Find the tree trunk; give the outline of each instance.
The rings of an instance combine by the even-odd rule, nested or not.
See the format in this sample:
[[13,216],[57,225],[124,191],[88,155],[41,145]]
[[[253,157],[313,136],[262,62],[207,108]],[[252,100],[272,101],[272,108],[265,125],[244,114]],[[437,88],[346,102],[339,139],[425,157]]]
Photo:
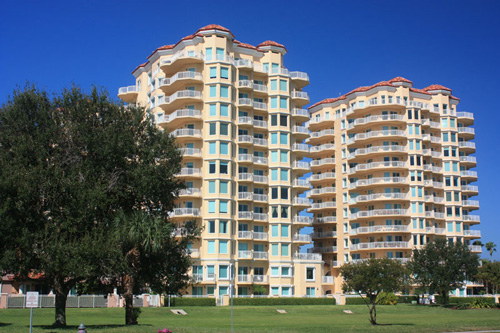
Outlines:
[[447,305],[449,303],[449,299],[448,292],[447,290],[443,290],[441,291],[442,299],[442,303],[443,305]]
[[377,325],[376,319],[377,319],[376,307],[375,303],[372,303],[370,309],[369,314],[370,312],[370,323],[373,325]]
[[55,327],[66,327],[66,306],[67,296],[70,289],[69,285],[64,282],[64,277],[55,277],[54,280],[54,288],[53,290],[55,294],[55,321],[52,326]]
[[138,324],[136,312],[134,311],[133,302],[133,294],[134,280],[132,276],[126,275],[123,280],[124,282],[124,290],[125,308],[126,313],[125,314],[125,319],[126,325],[136,325]]

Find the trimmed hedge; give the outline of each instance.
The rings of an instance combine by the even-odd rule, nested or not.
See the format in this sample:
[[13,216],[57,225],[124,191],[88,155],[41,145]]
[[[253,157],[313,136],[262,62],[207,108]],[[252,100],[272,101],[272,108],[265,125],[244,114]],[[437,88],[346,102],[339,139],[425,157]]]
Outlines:
[[233,305],[246,305],[250,306],[273,305],[335,305],[336,303],[335,298],[233,298]]
[[[171,307],[174,306],[216,306],[216,299],[214,298],[190,298],[176,297],[172,297],[171,300]],[[165,300],[165,306],[169,305],[168,304],[168,300],[166,298]]]
[[[364,305],[366,304],[362,298],[360,297],[346,297],[346,305]],[[412,301],[416,301],[417,300],[417,296],[409,295],[405,296],[397,296],[397,303],[404,303],[408,304]]]
[[[495,306],[495,299],[492,297],[449,297],[449,304],[452,305],[471,304],[476,300],[481,300],[487,303],[493,307]],[[442,296],[435,296],[436,304],[442,304]]]

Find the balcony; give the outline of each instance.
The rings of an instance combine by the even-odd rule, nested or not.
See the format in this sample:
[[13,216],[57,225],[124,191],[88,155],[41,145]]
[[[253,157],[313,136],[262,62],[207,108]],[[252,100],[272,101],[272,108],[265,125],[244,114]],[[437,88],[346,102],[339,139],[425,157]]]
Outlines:
[[325,159],[313,160],[311,162],[311,167],[330,166],[335,166],[335,159],[333,158],[323,158]]
[[336,192],[336,188],[334,187],[325,187],[323,188],[314,188],[309,192],[309,196],[312,197],[314,197],[324,195],[334,195]]
[[382,216],[400,216],[407,215],[408,213],[406,209],[377,209],[373,210],[363,211],[359,211],[356,213],[352,213],[350,217],[353,220],[362,218],[366,218]]
[[475,137],[475,132],[474,128],[468,127],[458,127],[458,131],[459,137],[462,137],[469,140]]
[[[238,274],[237,277],[238,284],[239,283],[251,283],[251,275],[242,275]],[[238,255],[240,252],[242,251],[238,251]],[[239,259],[243,259],[245,258],[241,258]]]
[[253,106],[253,100],[249,98],[239,98],[238,101],[238,107],[241,108],[252,108]]
[[171,134],[179,140],[179,139],[186,138],[190,139],[197,138],[201,139],[202,138],[202,134],[201,130],[197,129],[181,128],[183,129],[178,129],[172,132]]
[[238,219],[243,220],[252,220],[254,216],[253,212],[245,211],[241,212],[238,212]]
[[268,238],[268,234],[264,232],[253,232],[253,239],[259,241],[266,241]]
[[457,112],[456,115],[459,121],[465,125],[465,126],[469,126],[473,124],[474,122],[474,118],[473,113],[467,112]]
[[296,260],[308,260],[321,261],[322,259],[322,258],[321,254],[315,253],[296,253],[293,255],[293,259]]
[[364,195],[360,195],[356,197],[351,199],[352,200],[351,204],[354,203],[358,203],[370,201],[375,201],[380,200],[384,201],[389,200],[409,200],[408,194],[404,193],[373,193],[375,194]]
[[296,198],[293,198],[292,204],[297,207],[309,207],[311,204],[310,199],[306,198],[294,197]]
[[[267,103],[258,102],[254,101],[254,107],[255,111],[259,110],[263,111],[267,111],[268,110],[268,106]],[[266,126],[267,128],[267,123]]]
[[328,172],[324,173],[316,174],[311,175],[309,179],[310,179],[311,182],[315,182],[319,181],[326,180],[326,179],[331,180],[335,179],[335,173],[333,172]]
[[192,257],[190,258],[200,258],[200,250],[198,249],[190,249],[188,251],[190,256]]
[[462,170],[461,172],[460,170],[460,176],[463,178],[470,178],[469,181],[477,180],[477,171],[466,170]]
[[265,121],[259,120],[255,120],[254,118],[253,122],[253,126],[254,126],[258,128],[267,129],[267,122]]
[[476,253],[480,253],[482,252],[482,248],[481,246],[469,245],[469,248],[471,252]]
[[312,241],[311,235],[305,234],[294,234],[293,239],[294,242],[298,242],[309,243]]
[[299,143],[294,143],[292,146],[292,148],[293,152],[299,155],[304,155],[309,153],[309,146],[305,144]]
[[329,209],[336,208],[336,202],[334,201],[328,201],[330,202],[314,203],[312,204],[310,209],[311,211],[325,209]]
[[310,182],[308,180],[302,179],[295,179],[293,182],[293,187],[298,187],[306,189],[309,189],[310,187]]
[[481,231],[479,230],[464,230],[463,232],[464,236],[475,237],[476,237],[480,238],[481,236]]
[[181,68],[189,64],[196,63],[202,63],[205,58],[202,52],[191,50],[185,50],[176,53],[171,57],[167,59],[162,59],[161,64],[160,62],[160,67],[167,75],[176,72]]
[[180,173],[175,175],[177,177],[197,177],[195,178],[201,177],[201,170],[198,168],[182,168]]
[[262,221],[267,222],[268,220],[268,215],[264,213],[254,213],[254,220],[258,221]]
[[266,275],[253,275],[252,278],[252,282],[255,283],[268,283],[269,277]]
[[404,116],[402,115],[373,115],[375,116],[370,116],[362,118],[358,118],[348,125],[348,130],[353,128],[357,126],[367,125],[372,124],[378,122],[390,123],[391,122],[405,122]]
[[407,178],[405,177],[376,177],[378,178],[363,179],[359,179],[355,182],[351,183],[349,186],[350,189],[354,189],[358,187],[365,186],[377,185],[382,184],[382,185],[391,184],[407,184],[408,182]]
[[337,237],[337,232],[335,231],[328,231],[324,232],[315,232],[312,234],[312,238],[315,239],[326,238],[330,238]]
[[251,231],[238,231],[238,239],[253,239],[253,232]]
[[131,86],[123,87],[119,88],[118,93],[118,97],[122,100],[127,103],[134,103],[136,102],[139,91],[135,84]]
[[296,118],[299,121],[305,121],[309,120],[309,111],[306,109],[297,108],[293,108],[291,114],[292,114],[292,118]]
[[267,167],[268,163],[268,159],[264,157],[260,156],[253,156],[253,163],[262,165],[266,165]]
[[360,234],[371,233],[391,233],[406,232],[410,232],[410,230],[408,226],[404,225],[376,225],[378,226],[362,227],[354,228],[350,229],[350,235],[352,236]]
[[163,125],[167,124],[171,127],[177,127],[186,121],[193,121],[202,119],[202,114],[200,110],[186,109],[181,109],[176,111],[169,115],[165,115],[163,119],[158,118],[158,124]]
[[201,150],[197,148],[180,148],[180,150],[184,158],[192,157],[193,158],[201,158]]
[[238,176],[238,181],[243,182],[253,182],[254,176],[253,174],[249,173],[239,173]]
[[253,89],[253,85],[254,85],[253,81],[249,80],[239,80],[238,83],[238,88],[241,89]]
[[238,143],[241,145],[253,145],[254,141],[254,138],[252,136],[248,135],[239,135],[238,138]]
[[238,195],[238,200],[243,201],[252,201],[253,199],[253,193],[249,192],[239,192]]
[[263,194],[253,194],[254,200],[254,201],[261,202],[268,202],[268,196]]
[[181,217],[197,217],[201,216],[201,212],[200,209],[196,208],[174,208],[173,211],[169,212],[169,216],[170,218]]
[[182,71],[184,72],[179,72],[169,78],[159,78],[159,86],[165,94],[171,93],[185,85],[188,85],[203,82],[203,77],[201,73],[197,72],[187,71]]
[[255,183],[266,184],[268,183],[268,178],[265,176],[258,175],[254,175],[254,181]]
[[266,252],[258,251],[254,251],[253,254],[253,258],[256,259],[260,259],[267,260],[268,258],[268,253]]
[[398,130],[382,130],[380,131],[373,131],[365,133],[359,133],[357,134],[353,137],[349,138],[348,143],[348,144],[352,144],[352,143],[375,138],[386,137],[405,137],[407,136],[406,131]]
[[368,148],[360,148],[349,154],[349,159],[352,159],[360,156],[379,153],[390,153],[394,152],[401,153],[406,153],[406,147],[401,145],[386,145],[384,146],[376,146]]
[[238,259],[251,259],[253,258],[253,254],[252,251],[238,251]]
[[374,162],[363,164],[358,164],[354,167],[349,169],[349,174],[353,174],[357,172],[365,171],[370,172],[374,169],[390,169],[395,168],[404,169],[408,167],[408,165],[406,162],[398,161],[388,161],[386,162]]
[[311,168],[308,162],[296,161],[294,161],[292,165],[293,169],[297,170],[295,171],[300,171],[304,173],[308,172],[312,169]]
[[458,143],[460,151],[464,151],[467,153],[471,153],[475,152],[476,148],[476,146],[474,142],[467,141],[463,141]]
[[478,186],[472,185],[462,185],[461,188],[462,192],[466,192],[470,195],[477,195],[478,193]]
[[308,253],[312,254],[313,253],[333,253],[337,251],[337,246],[327,246],[323,247],[316,247],[310,248],[308,249]]
[[201,195],[201,189],[199,188],[187,188],[179,191],[179,196],[182,197],[200,197]]
[[314,218],[313,223],[316,224],[334,223],[337,221],[336,216],[328,216],[324,217]]
[[302,126],[293,126],[292,129],[292,135],[294,135],[301,140],[306,138],[309,137],[309,131],[306,127]]
[[334,277],[332,276],[322,276],[322,284],[326,284],[333,285],[334,283]]
[[324,141],[325,140],[332,141],[334,138],[335,131],[332,129],[324,129],[326,130],[316,131],[310,132],[310,136],[307,141],[308,143],[313,144],[316,142]]
[[298,224],[311,225],[313,221],[313,218],[308,216],[303,216],[298,215],[294,216],[292,220],[293,224]]
[[463,200],[462,203],[462,205],[469,209],[479,209],[479,201],[477,200]]
[[255,83],[253,84],[254,94],[267,94],[268,90],[266,85],[256,84]]
[[308,92],[298,91],[292,91],[291,94],[291,98],[294,99],[301,101],[299,102],[304,102],[304,104],[305,104],[309,103],[309,97],[307,93]]
[[394,248],[407,248],[411,247],[409,242],[396,241],[394,242],[380,242],[362,243],[354,244],[350,246],[350,250],[352,251],[363,250],[374,249],[378,249],[383,248],[381,249]]
[[460,156],[460,163],[469,167],[473,167],[477,164],[477,160],[475,156]]
[[251,154],[239,154],[238,157],[238,162],[241,163],[253,163],[254,159],[254,156]]
[[268,143],[266,139],[258,138],[253,138],[253,141],[254,145],[263,146],[267,147],[267,145]]
[[328,152],[333,153],[335,150],[335,145],[332,143],[327,143],[325,144],[324,144],[316,146],[312,146],[310,149],[310,151],[312,155],[325,153]]
[[169,96],[165,96],[161,99],[158,100],[158,104],[164,111],[169,112],[175,110],[185,104],[200,102],[202,99],[202,94],[200,91],[190,90],[180,90]]
[[238,120],[238,125],[241,126],[253,126],[253,118],[249,117],[239,117]]
[[252,69],[253,67],[253,63],[251,60],[245,59],[237,59],[239,60],[235,60],[234,63],[235,67],[242,68],[247,68]]
[[289,73],[291,79],[297,87],[301,88],[309,84],[309,77],[307,73],[298,71],[293,71]]

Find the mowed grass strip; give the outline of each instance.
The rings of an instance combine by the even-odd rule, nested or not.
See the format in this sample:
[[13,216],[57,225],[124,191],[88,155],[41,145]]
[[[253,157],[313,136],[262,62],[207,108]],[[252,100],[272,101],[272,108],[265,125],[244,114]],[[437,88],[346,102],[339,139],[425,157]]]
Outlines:
[[[400,304],[394,306],[377,306],[379,326],[370,326],[367,306],[362,305],[340,306],[234,306],[234,327],[236,332],[355,332],[364,331],[377,332],[432,332],[500,329],[500,309],[478,309],[456,310],[433,306],[424,306]],[[115,308],[95,309],[67,309],[68,328],[62,329],[53,329],[49,326],[53,323],[54,309],[34,309],[34,332],[76,332],[78,325],[82,322],[86,324],[88,333],[99,332],[111,333],[118,332],[155,332],[166,327],[175,332],[230,332],[230,307],[182,307],[189,315],[183,316],[172,314],[169,308],[144,308],[139,320],[140,325],[128,327],[124,325],[124,309]],[[0,309],[0,332],[27,332],[29,325],[29,309]],[[286,309],[287,314],[278,314],[277,309]],[[352,310],[354,314],[342,313],[347,309]]]

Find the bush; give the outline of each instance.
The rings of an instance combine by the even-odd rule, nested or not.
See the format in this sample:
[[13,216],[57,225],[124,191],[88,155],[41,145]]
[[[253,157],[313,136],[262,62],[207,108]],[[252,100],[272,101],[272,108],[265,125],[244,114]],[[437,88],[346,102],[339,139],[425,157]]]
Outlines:
[[360,297],[346,297],[346,305],[364,305],[366,304],[364,300]]
[[406,295],[404,296],[397,296],[397,302],[403,304],[411,304],[412,301],[418,301],[418,297],[413,295]]
[[[464,303],[468,303],[469,305],[473,303],[477,300],[479,300],[483,302],[488,304],[491,308],[495,306],[495,299],[492,297],[449,297],[449,304],[452,305],[460,305]],[[442,304],[442,296],[437,296],[435,297],[437,305],[438,304]]]
[[377,300],[384,298],[381,302],[380,300],[378,304],[383,305],[396,305],[398,301],[398,299],[396,295],[393,294],[395,293],[388,293],[382,292],[378,295]]
[[492,304],[486,300],[482,298],[476,298],[471,304],[471,308],[491,308],[492,306]]
[[[170,302],[171,306],[215,306],[217,301],[213,298],[190,298],[176,297],[172,297]],[[165,306],[169,305],[168,304],[167,298],[165,301]]]
[[277,305],[335,305],[336,303],[335,298],[233,298],[233,305],[244,306],[242,305],[254,306]]

